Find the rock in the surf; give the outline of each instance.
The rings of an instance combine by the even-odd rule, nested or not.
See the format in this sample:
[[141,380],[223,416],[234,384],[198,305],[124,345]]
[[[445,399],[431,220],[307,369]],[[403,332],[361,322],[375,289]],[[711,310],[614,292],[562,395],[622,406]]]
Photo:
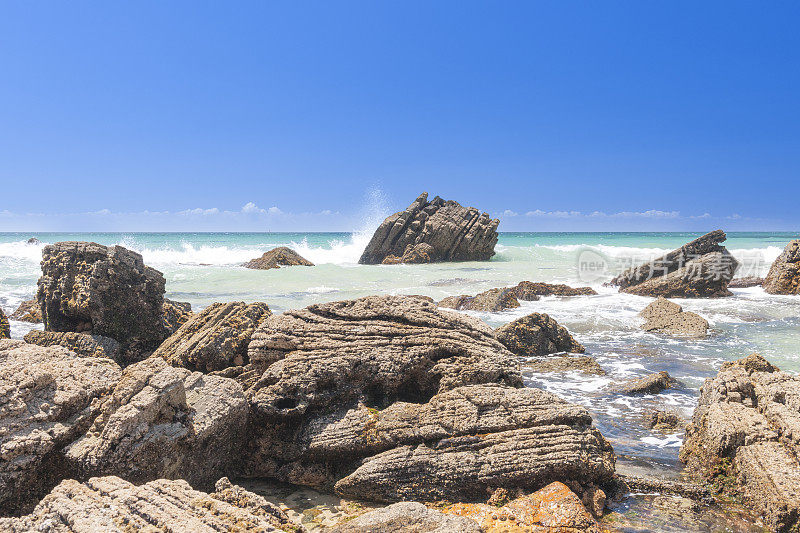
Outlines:
[[282,266],[314,266],[314,264],[301,256],[293,250],[287,247],[278,247],[264,253],[261,257],[251,260],[242,266],[251,269],[258,269],[263,270],[279,268]]
[[170,300],[165,298],[162,307],[162,315],[163,325],[170,335],[172,334],[194,315],[190,302],[181,302]]
[[80,358],[61,347],[41,347],[18,340],[2,340],[0,344],[0,428],[0,516],[27,509],[59,481],[72,473],[65,467],[62,448],[85,433],[100,410],[99,400],[115,387],[121,376],[121,368],[109,359],[92,357]]
[[240,366],[246,364],[248,357],[247,350],[253,332],[271,313],[268,306],[263,303],[246,304],[242,301],[228,303],[214,303],[188,320],[153,353],[153,357],[161,357],[173,365],[206,372],[222,370],[232,366]]
[[547,314],[541,313],[533,313],[524,317],[515,320],[495,330],[496,338],[513,353],[524,356],[540,356],[559,352],[584,353],[586,349],[571,336],[567,329],[559,324]]
[[57,332],[33,330],[26,334],[24,338],[25,342],[45,347],[54,346],[61,346],[82,357],[102,357],[117,360],[120,354],[120,345],[116,340],[98,335],[70,332]]
[[11,314],[9,318],[14,320],[32,323],[42,323],[42,316],[41,309],[37,300],[33,299],[22,302],[16,310]]
[[497,227],[500,221],[472,207],[466,208],[454,201],[445,201],[437,196],[429,202],[427,193],[423,193],[405,210],[394,214],[385,219],[374,234],[359,260],[360,264],[381,264],[387,256],[418,258],[421,254],[418,245],[425,244],[431,248],[425,248],[426,262],[467,261],[480,261],[489,260],[494,254],[494,248],[498,239]]
[[386,507],[367,512],[353,519],[348,520],[333,528],[332,533],[360,533],[369,531],[382,532],[444,533],[448,532],[471,533],[482,533],[483,531],[475,521],[466,517],[447,515],[438,510],[430,508],[419,502],[399,502]]
[[469,316],[440,309],[428,299],[411,296],[373,296],[354,300],[321,304],[268,317],[255,332],[249,346],[249,364],[228,369],[227,375],[234,375],[245,385],[253,419],[245,473],[318,488],[334,488],[344,496],[387,501],[453,499],[485,496],[486,490],[501,487],[535,490],[557,479],[601,483],[613,473],[614,459],[610,446],[593,426],[588,411],[540,390],[523,388],[517,359],[496,340],[490,327]]
[[509,309],[520,307],[520,304],[511,289],[497,288],[485,291],[474,296],[464,295],[446,297],[438,303],[439,307],[451,308],[458,310],[483,311],[486,312],[497,312]]
[[638,314],[645,319],[645,323],[641,326],[645,331],[694,338],[701,338],[707,336],[709,324],[705,319],[695,313],[684,311],[681,306],[662,297],[659,297]]
[[551,284],[540,282],[523,281],[511,288],[512,291],[518,300],[529,301],[539,300],[540,296],[550,296],[554,295],[559,296],[597,295],[597,293],[594,289],[587,287],[574,288],[563,284]]
[[162,307],[164,302],[165,280],[160,272],[143,264],[142,255],[119,246],[108,247],[88,242],[64,242],[44,247],[37,297],[42,309],[45,331],[89,332],[118,340],[122,347],[122,357],[127,361],[134,361],[156,348],[169,335],[162,318]]
[[184,479],[193,484],[207,485],[230,471],[240,460],[248,414],[248,405],[240,385],[234,380],[173,367],[158,357],[152,357],[127,367],[111,393],[102,400],[99,414],[85,434],[66,448],[66,459],[83,478],[93,475],[118,475],[132,482],[143,482],[159,478]]
[[642,265],[627,270],[608,283],[619,287],[622,292],[644,296],[683,297],[690,298],[731,296],[728,286],[738,266],[738,262],[721,243],[727,239],[723,230],[715,230],[663,256]]
[[656,394],[668,389],[675,388],[678,384],[677,380],[671,377],[667,371],[660,371],[643,377],[630,380],[621,384],[616,387],[617,391],[627,395]]
[[690,470],[705,477],[721,490],[732,490],[738,492],[760,513],[767,526],[774,531],[795,531],[800,525],[800,377],[781,371],[759,355],[753,354],[743,359],[723,364],[716,377],[707,379],[702,387],[700,399],[680,452],[680,457]]
[[523,364],[524,371],[538,373],[580,371],[586,374],[605,375],[606,373],[600,366],[594,358],[589,356],[575,356],[568,355],[564,356],[552,356],[526,360]]
[[644,422],[644,426],[649,429],[662,432],[673,431],[679,430],[685,423],[677,412],[652,409],[645,412],[643,416]]
[[9,339],[11,334],[10,331],[10,325],[8,319],[0,307],[0,339]]
[[789,243],[780,255],[773,263],[763,283],[764,291],[770,294],[776,294],[795,295],[800,294],[800,240],[794,240]]
[[115,476],[93,477],[82,483],[73,479],[63,480],[29,514],[15,518],[0,518],[0,529],[12,533],[36,531],[84,533],[138,531],[187,531],[209,533],[223,531],[242,531],[300,533],[305,531],[304,527],[292,522],[279,507],[223,478],[216,483],[215,492],[210,494],[193,489],[187,481],[160,479],[139,486]]
[[748,277],[737,278],[733,278],[729,283],[728,288],[749,288],[753,287],[762,286],[764,278],[748,276]]

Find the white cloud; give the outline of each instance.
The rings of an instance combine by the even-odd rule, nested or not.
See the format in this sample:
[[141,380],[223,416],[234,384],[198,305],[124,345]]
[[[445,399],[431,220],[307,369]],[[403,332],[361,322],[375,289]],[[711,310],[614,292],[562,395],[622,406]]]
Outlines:
[[111,212],[109,209],[105,208],[97,211],[90,212],[87,214],[95,215],[106,216],[111,214]]
[[216,208],[205,209],[201,208],[197,208],[180,211],[177,213],[180,215],[204,216],[215,215],[220,213],[220,209]]
[[513,217],[518,216],[518,213],[508,209],[504,210],[501,215],[505,217]]
[[255,204],[252,202],[248,202],[243,206],[241,210],[242,212],[247,214],[256,213],[262,213],[265,211],[264,210],[260,208]]
[[579,211],[564,211],[560,210],[552,211],[545,211],[539,209],[526,212],[526,216],[531,217],[560,218],[679,218],[681,214],[677,211],[672,211],[650,210],[640,212],[626,211],[609,214],[601,211],[596,211],[586,214]]
[[272,206],[266,211],[271,215],[278,215],[285,214],[276,206]]

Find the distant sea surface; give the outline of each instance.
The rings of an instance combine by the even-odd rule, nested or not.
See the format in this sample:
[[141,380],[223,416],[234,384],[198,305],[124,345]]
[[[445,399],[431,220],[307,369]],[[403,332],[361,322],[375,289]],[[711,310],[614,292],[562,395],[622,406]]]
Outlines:
[[[563,298],[548,297],[536,302],[523,302],[520,308],[498,313],[472,313],[495,327],[532,312],[546,312],[569,329],[608,373],[603,377],[578,374],[526,374],[527,385],[544,388],[589,408],[602,432],[611,440],[621,461],[634,468],[662,469],[667,476],[678,471],[677,453],[684,434],[655,435],[637,422],[646,408],[674,409],[688,418],[696,404],[699,386],[724,363],[757,351],[785,370],[800,372],[800,297],[766,295],[761,288],[733,289],[734,297],[718,299],[677,300],[685,309],[703,315],[711,324],[713,336],[702,340],[673,339],[641,332],[638,314],[652,299],[619,293],[601,284],[621,267],[658,256],[701,235],[694,233],[502,233],[492,261],[425,265],[357,265],[357,261],[373,232],[355,233],[0,233],[0,305],[9,314],[20,302],[35,295],[42,247],[47,243],[70,240],[92,241],[107,245],[118,244],[141,253],[146,263],[165,273],[167,298],[190,302],[196,311],[216,301],[265,301],[275,313],[319,302],[354,298],[372,294],[422,294],[438,300],[448,295],[473,294],[490,288],[514,285],[523,280],[553,282],[595,287],[599,296]],[[770,265],[796,233],[729,233],[725,245],[742,264],[738,276],[764,276]],[[633,398],[613,393],[609,387],[615,382],[666,369],[683,387],[658,395]],[[291,247],[318,266],[288,267],[265,271],[244,269],[241,264],[281,244]],[[609,270],[587,277],[578,264],[586,254],[606,260]],[[12,321],[12,336],[21,337],[33,326]],[[42,244],[26,243],[33,236]]]

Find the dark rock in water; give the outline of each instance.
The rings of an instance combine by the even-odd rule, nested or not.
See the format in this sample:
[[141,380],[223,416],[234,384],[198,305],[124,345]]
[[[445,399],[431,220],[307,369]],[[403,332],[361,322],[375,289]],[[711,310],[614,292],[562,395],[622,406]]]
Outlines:
[[248,407],[241,386],[233,380],[169,366],[164,360],[153,357],[127,367],[113,391],[103,399],[99,414],[86,434],[66,448],[66,459],[83,478],[93,475],[118,475],[132,482],[142,482],[160,478],[183,478],[193,484],[205,485],[212,483],[236,465],[240,458],[248,414]]
[[0,518],[0,530],[16,533],[39,531],[90,533],[105,531],[183,531],[204,532],[237,531],[300,533],[306,531],[301,525],[292,523],[285,513],[277,506],[268,502],[262,497],[230,483],[226,477],[216,483],[216,492],[209,494],[193,489],[186,481],[161,479],[138,486],[114,476],[92,478],[83,483],[72,479],[64,480],[46,496],[30,514],[17,518]]
[[37,245],[42,243],[41,242],[38,238],[34,237],[30,237],[27,241],[26,240],[27,244]]
[[0,427],[0,515],[12,514],[28,509],[60,480],[73,474],[64,464],[62,448],[81,436],[88,428],[100,410],[99,399],[109,393],[121,378],[121,368],[106,358],[80,358],[60,347],[47,348],[25,343],[20,340],[5,340],[0,343]]
[[629,269],[609,282],[613,286],[619,286],[622,292],[645,296],[682,297],[692,298],[701,297],[720,297],[732,295],[726,288],[739,264],[721,243],[727,238],[723,230],[715,230],[659,258],[640,266]]
[[748,288],[753,287],[760,286],[764,283],[764,278],[754,277],[745,277],[743,278],[736,278],[732,279],[728,286],[730,288]]
[[644,377],[628,381],[622,384],[617,387],[618,392],[630,395],[645,394],[656,394],[663,391],[677,386],[678,382],[665,371],[661,371]]
[[553,356],[542,358],[525,361],[524,366],[525,370],[536,373],[580,371],[586,374],[605,375],[606,373],[593,357],[585,356]]
[[795,531],[800,525],[800,377],[779,370],[759,355],[753,354],[743,359],[723,364],[717,376],[706,380],[701,390],[700,399],[679,455],[689,470],[705,477],[719,489],[737,491],[760,513],[767,526],[774,531]]
[[61,346],[82,357],[103,357],[116,360],[120,357],[120,344],[112,338],[85,333],[67,332],[54,332],[33,330],[26,334],[24,338],[25,342],[45,347],[54,346]]
[[669,412],[661,410],[649,410],[644,413],[644,427],[657,431],[672,431],[679,430],[684,423],[680,416],[674,412]]
[[401,258],[394,255],[387,255],[380,264],[389,265],[399,264],[403,263]]
[[9,318],[14,320],[32,323],[42,323],[42,316],[41,309],[36,299],[33,299],[22,302],[17,309]]
[[519,300],[532,301],[539,300],[539,296],[549,296],[553,295],[562,296],[593,295],[598,294],[595,290],[589,287],[573,288],[563,284],[551,284],[539,282],[523,281],[511,289],[514,294]]
[[659,297],[645,308],[639,315],[647,320],[641,327],[646,331],[695,338],[706,337],[709,324],[705,319],[695,313],[683,311],[681,306],[662,297]]
[[794,240],[789,243],[781,254],[773,263],[763,283],[764,291],[770,294],[778,294],[795,295],[800,294],[800,240]]
[[255,330],[271,313],[268,306],[263,303],[246,304],[242,302],[214,303],[187,321],[153,353],[152,357],[160,357],[173,365],[206,372],[222,370],[232,366],[241,366],[247,362],[247,351],[251,336]]
[[520,306],[519,302],[510,289],[491,289],[474,296],[463,295],[446,297],[438,303],[439,306],[459,310],[465,310],[491,312],[498,312],[506,309],[515,308]]
[[425,248],[426,262],[463,261],[481,261],[490,259],[494,254],[494,248],[498,239],[497,228],[499,224],[499,219],[491,219],[487,213],[481,213],[475,208],[466,208],[454,201],[445,201],[438,196],[428,203],[427,193],[423,193],[405,210],[388,217],[376,231],[359,260],[360,264],[380,264],[390,255],[403,259],[408,251],[415,258],[421,255],[418,245],[425,244],[432,248]]
[[191,308],[191,304],[187,302],[179,302],[171,300],[165,298],[162,307],[162,311],[163,325],[170,335],[172,334],[194,315]]
[[252,415],[249,455],[243,466],[243,475],[272,478],[292,483],[336,490],[344,496],[386,501],[485,498],[488,488],[535,489],[555,480],[573,479],[581,483],[608,480],[615,469],[612,450],[592,424],[588,411],[540,390],[523,388],[516,358],[496,340],[490,327],[469,316],[442,310],[428,300],[411,296],[376,296],[316,305],[268,317],[253,335],[248,351],[250,363],[224,371],[244,384]]
[[586,349],[572,337],[565,327],[561,326],[547,314],[541,313],[533,313],[495,329],[496,338],[514,354],[526,356],[538,356],[561,352],[584,353]]
[[37,298],[42,308],[45,331],[89,332],[118,340],[122,347],[122,357],[126,362],[140,359],[143,354],[156,348],[168,335],[162,319],[162,311],[165,280],[160,272],[144,265],[141,255],[119,246],[107,247],[95,243],[79,242],[65,242],[47,246],[43,249],[42,276],[39,280]]
[[10,325],[8,319],[0,307],[0,339],[10,339]]
[[250,269],[259,269],[264,270],[278,268],[282,266],[314,266],[314,264],[301,256],[292,249],[285,247],[277,247],[265,253],[260,257],[247,262],[243,266]]
[[706,483],[701,484],[684,481],[638,476],[627,474],[616,473],[614,481],[610,485],[615,500],[631,492],[652,493],[656,492],[669,495],[675,495],[701,502],[713,502],[710,491]]
[[441,533],[451,532],[479,533],[483,531],[475,521],[464,517],[447,515],[437,510],[429,508],[418,502],[400,502],[366,513],[335,527],[330,533],[360,533],[369,531],[378,532],[388,532]]

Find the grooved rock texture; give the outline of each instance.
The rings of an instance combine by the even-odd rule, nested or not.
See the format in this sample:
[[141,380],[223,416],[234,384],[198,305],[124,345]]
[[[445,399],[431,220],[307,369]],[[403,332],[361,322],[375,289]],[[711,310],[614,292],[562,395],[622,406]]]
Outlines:
[[500,288],[485,291],[474,296],[463,295],[446,297],[437,304],[441,307],[450,308],[458,310],[465,310],[491,312],[498,312],[507,309],[520,307],[519,302],[510,289]]
[[152,356],[162,358],[174,365],[207,372],[222,370],[231,366],[242,366],[248,361],[247,350],[253,332],[271,313],[268,306],[263,303],[246,304],[241,302],[214,303],[188,320],[156,349]]
[[723,230],[715,230],[663,256],[642,265],[629,269],[610,281],[609,285],[619,286],[622,292],[645,296],[682,297],[692,298],[701,297],[716,297],[731,296],[728,286],[739,264],[721,243],[727,239]]
[[555,372],[580,371],[587,374],[601,375],[605,375],[606,373],[593,357],[585,356],[553,356],[527,360],[523,364],[523,369],[528,372],[540,373]]
[[781,371],[755,353],[743,359],[723,364],[716,377],[707,379],[702,388],[699,403],[687,431],[680,455],[689,469],[723,485],[732,481],[735,487],[762,516],[768,527],[775,531],[795,531],[800,525],[800,377]]
[[9,318],[14,320],[32,323],[42,323],[42,316],[41,309],[36,299],[33,299],[22,302],[14,313],[11,314]]
[[447,515],[437,510],[429,508],[418,502],[400,502],[364,514],[335,527],[330,533],[396,532],[431,533],[482,533],[482,530],[475,521],[464,517]]
[[218,480],[214,493],[209,494],[193,489],[186,481],[161,479],[138,486],[114,476],[92,478],[83,483],[70,479],[61,482],[36,507],[31,514],[17,518],[0,518],[0,529],[12,533],[39,531],[62,533],[129,532],[133,531],[162,532],[183,531],[216,533],[226,531],[279,532],[291,533],[305,531],[304,527],[292,523],[283,511],[260,496],[233,485],[225,478]]
[[0,307],[0,339],[10,339],[10,325],[8,319]]
[[623,383],[616,387],[617,391],[627,395],[648,394],[656,394],[665,390],[673,388],[679,383],[665,371],[658,372],[650,374],[641,378],[633,379]]
[[800,240],[793,240],[788,244],[780,255],[773,263],[763,283],[764,291],[770,294],[780,294],[795,295],[800,294]]
[[484,504],[471,504],[457,503],[446,507],[441,511],[447,514],[472,519],[480,525],[482,532],[491,533],[601,533],[600,527],[584,506],[581,499],[561,482],[554,482],[532,494],[518,498],[499,508]]
[[648,305],[639,315],[647,321],[641,326],[644,331],[695,338],[706,337],[709,324],[705,319],[695,313],[683,311],[681,306],[662,297],[658,297],[655,301]]
[[248,407],[241,386],[233,380],[169,366],[163,359],[152,357],[126,368],[113,392],[103,399],[100,413],[85,435],[69,446],[66,451],[67,459],[83,477],[99,474],[119,475],[129,481],[141,482],[159,478],[183,478],[193,484],[208,485],[225,473],[239,459],[248,413]]
[[540,282],[523,281],[511,288],[512,291],[518,300],[531,301],[539,300],[539,296],[550,296],[554,295],[559,296],[597,295],[597,293],[594,289],[587,287],[574,288],[563,284],[551,284]]
[[561,326],[547,314],[541,313],[533,313],[495,329],[495,337],[514,354],[525,356],[540,356],[560,352],[581,353],[585,352],[585,348],[572,337],[565,327]]
[[52,346],[61,346],[83,357],[103,357],[116,360],[119,355],[120,347],[118,342],[108,337],[83,333],[69,332],[57,332],[32,330],[23,337],[26,343],[47,347]]
[[162,307],[164,302],[165,280],[160,272],[144,265],[141,255],[119,246],[108,247],[89,242],[63,242],[44,247],[37,297],[42,308],[45,331],[60,331],[87,332],[113,338],[121,344],[123,357],[127,362],[140,359],[144,353],[155,349],[169,334],[162,321]]
[[264,270],[278,268],[282,266],[314,266],[314,264],[301,256],[292,249],[285,247],[277,247],[265,253],[260,257],[247,262],[243,266],[250,269],[259,269]]
[[376,231],[359,260],[360,264],[381,264],[387,256],[395,256],[402,261],[403,257],[419,256],[423,250],[417,246],[424,243],[432,247],[423,249],[432,262],[457,261],[480,261],[490,259],[494,254],[494,248],[498,239],[497,228],[499,224],[499,219],[491,219],[487,213],[482,213],[472,207],[466,208],[454,201],[445,201],[437,196],[429,203],[427,193],[423,193],[405,210],[394,214],[386,218]]
[[181,302],[170,300],[165,298],[162,307],[162,321],[165,328],[171,336],[174,332],[194,315],[191,308],[191,304],[187,302]]
[[60,347],[42,347],[25,343],[19,340],[0,340],[0,515],[18,511],[33,503],[69,473],[65,466],[61,449],[86,431],[100,410],[98,399],[110,392],[120,379],[121,368],[109,359],[93,358],[80,358]]

